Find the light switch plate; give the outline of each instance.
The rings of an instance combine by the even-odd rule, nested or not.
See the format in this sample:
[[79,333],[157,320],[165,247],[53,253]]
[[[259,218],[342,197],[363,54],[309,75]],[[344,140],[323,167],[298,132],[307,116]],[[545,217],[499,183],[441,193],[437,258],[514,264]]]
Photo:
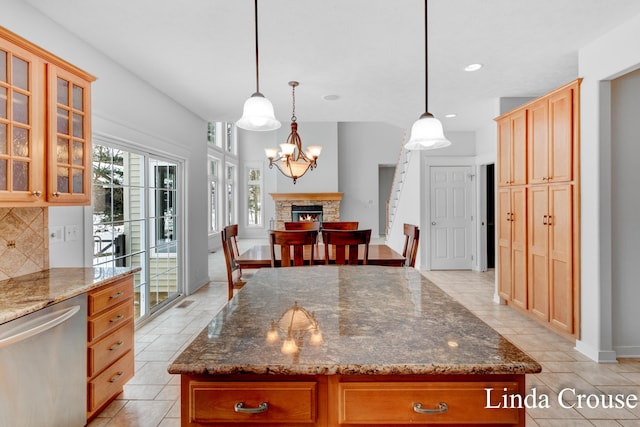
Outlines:
[[57,243],[64,242],[64,227],[62,226],[55,226],[49,228],[49,239],[50,243]]

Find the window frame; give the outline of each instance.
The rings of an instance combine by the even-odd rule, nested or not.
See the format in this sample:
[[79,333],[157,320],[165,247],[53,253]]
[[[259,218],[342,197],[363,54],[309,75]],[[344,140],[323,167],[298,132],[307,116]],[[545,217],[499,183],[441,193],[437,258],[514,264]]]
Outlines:
[[[244,168],[245,172],[245,186],[244,184],[245,194],[244,201],[246,205],[245,212],[245,226],[248,228],[265,228],[264,195],[264,164],[257,162],[250,162],[245,164]],[[259,215],[257,224],[251,224],[249,220],[251,216],[251,213],[249,207],[249,187],[256,184],[260,190],[260,194],[258,202],[259,204]],[[260,170],[260,176],[258,180],[250,180],[250,170]]]

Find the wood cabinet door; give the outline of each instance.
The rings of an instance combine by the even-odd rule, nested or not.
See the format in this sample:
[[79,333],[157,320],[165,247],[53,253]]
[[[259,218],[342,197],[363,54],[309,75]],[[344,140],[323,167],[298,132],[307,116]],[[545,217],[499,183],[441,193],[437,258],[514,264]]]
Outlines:
[[549,125],[550,129],[549,154],[549,182],[567,182],[573,180],[572,167],[572,162],[574,138],[574,87],[570,86],[564,90],[549,97]]
[[512,134],[512,147],[511,184],[513,185],[523,185],[527,183],[527,166],[526,162],[527,140],[527,110],[523,109],[513,114],[511,118]]
[[573,316],[574,312],[573,267],[573,257],[572,194],[573,190],[571,184],[549,185],[549,217],[548,221],[549,237],[549,263],[550,297],[550,322],[556,327],[568,333],[574,333]]
[[91,201],[91,169],[92,163],[90,93],[90,83],[67,71],[53,65],[49,64],[47,68],[48,82],[48,106],[49,134],[47,200],[51,203],[59,204],[88,205]]
[[548,219],[549,215],[548,203],[549,193],[548,185],[534,186],[529,187],[528,208],[528,280],[530,304],[529,309],[532,315],[548,323],[549,317],[549,257],[548,253],[549,241]]
[[528,150],[528,166],[529,184],[547,183],[549,175],[549,137],[548,100],[544,98],[531,105],[529,109]]
[[498,186],[505,186],[510,185],[511,179],[511,165],[512,161],[511,150],[511,122],[510,117],[505,117],[498,121],[498,149],[497,153],[498,157],[498,166],[497,170],[498,178]]
[[528,304],[527,285],[527,232],[526,187],[515,187],[511,189],[511,258],[512,280],[512,302],[523,309],[527,309]]
[[44,158],[45,148],[42,141],[45,123],[42,93],[44,89],[44,64],[39,57],[0,37],[0,205],[9,202],[8,206],[17,206],[12,202],[17,202],[22,206],[43,204],[44,189]]
[[506,300],[510,300],[512,295],[511,246],[511,222],[510,215],[511,211],[510,207],[511,203],[511,192],[509,188],[499,188],[498,193],[498,226],[497,230],[498,250],[498,290],[500,297]]

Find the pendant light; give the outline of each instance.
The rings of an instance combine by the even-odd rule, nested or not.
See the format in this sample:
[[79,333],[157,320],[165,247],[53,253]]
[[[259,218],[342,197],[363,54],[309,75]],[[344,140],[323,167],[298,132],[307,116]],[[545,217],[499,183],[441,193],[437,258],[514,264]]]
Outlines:
[[275,117],[272,103],[259,91],[259,60],[258,37],[258,11],[257,0],[254,0],[255,20],[255,42],[256,86],[256,92],[252,94],[250,98],[245,101],[242,116],[235,124],[242,129],[253,131],[269,131],[279,129],[281,124]]
[[406,150],[425,150],[441,148],[451,145],[451,142],[444,136],[442,124],[432,114],[428,112],[428,36],[427,13],[427,0],[424,1],[425,21],[425,113],[421,115],[419,119],[412,126],[410,139],[405,145]]

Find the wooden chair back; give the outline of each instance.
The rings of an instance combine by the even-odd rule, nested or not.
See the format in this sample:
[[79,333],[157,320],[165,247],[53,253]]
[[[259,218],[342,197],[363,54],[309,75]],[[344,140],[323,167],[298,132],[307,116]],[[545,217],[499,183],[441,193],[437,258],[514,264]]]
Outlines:
[[338,221],[336,222],[322,222],[322,230],[358,230],[359,225],[359,221]]
[[[283,231],[271,230],[270,235],[271,267],[277,267],[276,258],[276,246],[280,246],[280,266],[285,267],[309,265],[313,265],[315,244],[316,246],[317,230],[287,230]],[[305,261],[305,245],[309,248],[307,252],[309,255]]]
[[311,230],[320,231],[320,223],[317,221],[297,221],[295,222],[285,222],[284,224],[285,230]]
[[242,271],[236,262],[236,258],[239,254],[237,244],[238,225],[234,224],[223,228],[221,232],[221,237],[227,272],[228,288],[228,299],[230,300],[233,296],[233,291],[242,287],[246,282],[242,278]]
[[415,267],[417,252],[419,243],[419,239],[420,231],[418,226],[410,224],[405,223],[403,232],[405,236],[405,242],[402,255],[405,257],[405,266],[410,267]]
[[[362,230],[323,230],[322,233],[325,252],[325,263],[328,264],[332,261],[339,265],[347,264],[356,265],[361,261],[365,266],[368,262],[368,252],[371,233],[371,229],[366,229]],[[362,259],[359,259],[359,245],[364,245],[364,253]],[[333,248],[334,259],[331,261],[331,248]]]

